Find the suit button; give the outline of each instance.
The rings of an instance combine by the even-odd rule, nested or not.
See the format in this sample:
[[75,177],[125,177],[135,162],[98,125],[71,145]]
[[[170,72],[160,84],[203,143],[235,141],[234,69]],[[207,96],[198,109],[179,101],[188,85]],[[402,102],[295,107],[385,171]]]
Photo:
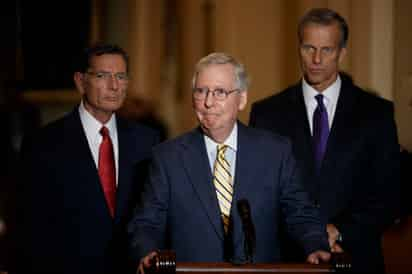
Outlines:
[[319,209],[320,207],[320,203],[316,201],[315,203],[314,201],[314,206]]

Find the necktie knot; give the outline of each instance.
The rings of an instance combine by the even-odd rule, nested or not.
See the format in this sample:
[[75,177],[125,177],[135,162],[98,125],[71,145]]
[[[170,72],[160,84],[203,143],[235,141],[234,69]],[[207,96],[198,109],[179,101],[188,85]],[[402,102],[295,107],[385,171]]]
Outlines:
[[315,96],[315,98],[319,107],[320,111],[325,111],[325,106],[323,102],[323,100],[324,96],[321,94],[319,94]]
[[217,147],[218,155],[222,155],[222,154],[224,155],[228,146],[224,144],[219,144]]
[[103,136],[101,137],[106,137],[110,136],[109,131],[107,127],[103,126],[100,130],[99,133]]

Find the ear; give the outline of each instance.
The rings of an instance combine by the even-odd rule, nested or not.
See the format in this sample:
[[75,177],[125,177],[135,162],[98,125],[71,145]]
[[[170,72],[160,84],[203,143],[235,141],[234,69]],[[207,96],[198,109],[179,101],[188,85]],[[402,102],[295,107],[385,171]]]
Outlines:
[[83,96],[85,92],[84,84],[84,74],[80,72],[75,72],[73,77],[75,85],[79,93]]
[[243,110],[245,108],[247,104],[247,94],[248,94],[247,90],[242,90],[244,91],[240,91],[240,98],[239,98],[240,100],[238,108],[239,111]]
[[347,49],[345,48],[341,48],[339,54],[339,58],[338,56],[339,60],[338,58],[339,63],[342,63],[343,59],[345,58],[347,53]]

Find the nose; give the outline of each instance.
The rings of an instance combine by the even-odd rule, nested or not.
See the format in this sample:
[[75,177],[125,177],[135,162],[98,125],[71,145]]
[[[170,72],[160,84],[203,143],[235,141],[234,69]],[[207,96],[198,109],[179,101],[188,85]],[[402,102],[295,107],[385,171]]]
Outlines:
[[109,77],[109,82],[108,84],[110,89],[114,90],[118,90],[119,86],[119,80],[115,77],[116,76],[112,74],[110,78]]
[[313,63],[318,64],[322,63],[321,62],[321,52],[320,50],[316,50],[313,55],[312,57],[313,61]]
[[213,106],[214,102],[213,92],[212,92],[209,90],[206,95],[204,103],[207,108],[211,108],[209,107]]

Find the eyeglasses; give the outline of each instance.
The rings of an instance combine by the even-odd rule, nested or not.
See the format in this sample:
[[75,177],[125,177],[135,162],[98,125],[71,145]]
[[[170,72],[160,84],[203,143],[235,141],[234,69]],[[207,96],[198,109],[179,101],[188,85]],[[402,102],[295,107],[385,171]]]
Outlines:
[[217,88],[213,90],[208,89],[210,88],[205,87],[203,88],[193,88],[193,95],[194,99],[201,100],[206,99],[209,93],[210,92],[216,100],[222,101],[226,99],[230,94],[234,92],[239,91],[239,89],[227,90],[226,90],[222,88]]
[[110,72],[100,71],[96,72],[88,71],[87,74],[91,75],[97,79],[100,80],[106,81],[110,79],[113,79],[113,77],[120,82],[125,82],[129,80],[127,73],[120,72],[118,73],[114,73],[114,74]]

